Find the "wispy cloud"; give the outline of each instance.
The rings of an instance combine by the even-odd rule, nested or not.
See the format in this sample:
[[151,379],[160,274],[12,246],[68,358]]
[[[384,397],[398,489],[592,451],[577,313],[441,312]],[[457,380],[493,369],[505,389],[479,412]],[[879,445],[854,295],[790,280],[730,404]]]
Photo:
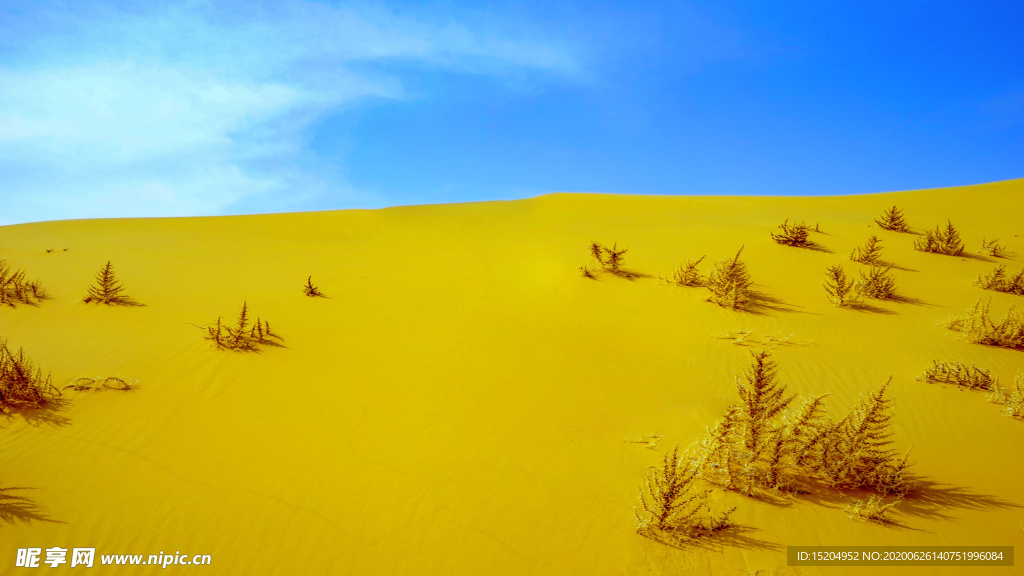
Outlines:
[[379,205],[380,199],[347,186],[333,167],[309,153],[306,130],[316,119],[372,99],[403,99],[402,78],[389,70],[391,63],[497,76],[526,73],[572,77],[582,75],[578,55],[555,39],[518,36],[487,29],[474,29],[439,15],[401,16],[381,5],[342,7],[310,2],[288,1],[264,4],[188,2],[157,10],[100,5],[59,10],[40,3],[12,3],[0,11],[0,86],[0,224],[43,219],[118,216],[218,214],[255,199],[269,209],[287,209],[329,189],[357,205]]

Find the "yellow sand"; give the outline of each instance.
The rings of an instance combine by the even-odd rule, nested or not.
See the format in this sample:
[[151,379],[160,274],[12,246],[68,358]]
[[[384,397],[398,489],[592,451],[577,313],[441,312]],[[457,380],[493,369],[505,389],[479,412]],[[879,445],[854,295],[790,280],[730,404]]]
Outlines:
[[[137,391],[70,392],[63,412],[14,415],[0,421],[0,573],[13,573],[17,547],[95,547],[98,554],[210,553],[211,567],[168,567],[168,571],[210,574],[551,574],[1011,574],[1016,568],[787,568],[786,545],[1012,545],[1024,553],[1024,423],[1005,417],[980,394],[914,380],[934,359],[969,362],[990,369],[1007,385],[1024,365],[1024,352],[968,344],[936,323],[989,295],[998,316],[1022,297],[983,291],[970,284],[997,262],[916,252],[910,235],[879,230],[872,219],[896,203],[918,231],[952,219],[973,254],[985,236],[1024,256],[1024,179],[962,188],[830,198],[676,197],[558,194],[518,201],[234,217],[64,221],[0,227],[0,258],[40,280],[53,298],[40,305],[0,309],[0,333],[65,385],[79,376],[119,375],[138,380]],[[781,507],[731,494],[716,497],[739,507],[733,518],[743,527],[725,544],[679,551],[636,535],[633,510],[645,471],[676,443],[687,445],[736,401],[732,373],[746,369],[751,349],[773,348],[789,390],[804,395],[828,392],[830,413],[838,415],[891,374],[898,413],[894,437],[900,449],[912,446],[916,471],[930,483],[895,512],[896,528],[852,520],[838,494],[822,492]],[[905,302],[872,302],[875,312],[838,309],[827,302],[821,285],[826,266],[841,262],[849,274],[864,268],[847,258],[871,233],[881,237]],[[705,289],[673,287],[657,280],[683,261],[707,254],[702,271],[741,247],[757,288],[779,301],[759,314],[729,311],[706,302]],[[221,316],[232,322],[243,300],[282,337],[285,346],[247,354],[214,350],[198,328]],[[595,282],[579,276],[591,239],[628,248],[626,267],[655,276],[632,281],[606,276]],[[105,307],[80,302],[95,273],[109,258],[130,296],[146,307]],[[768,233],[786,218],[819,224],[824,233],[811,235],[826,251],[774,244]],[[156,567],[93,567],[98,574],[142,574]],[[301,288],[308,274],[329,298],[307,298]],[[625,440],[655,434],[664,436],[655,451]],[[718,336],[751,330],[745,346]],[[44,573],[82,572],[66,566]]]

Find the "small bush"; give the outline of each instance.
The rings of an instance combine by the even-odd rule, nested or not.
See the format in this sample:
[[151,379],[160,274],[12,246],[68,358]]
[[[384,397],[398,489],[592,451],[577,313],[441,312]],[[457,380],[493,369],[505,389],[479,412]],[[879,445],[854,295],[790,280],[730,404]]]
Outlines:
[[875,265],[881,265],[880,257],[882,248],[880,239],[871,234],[863,247],[857,247],[851,252],[850,259],[864,264]]
[[988,275],[980,275],[975,282],[976,285],[984,289],[1008,293],[1018,295],[1024,295],[1024,269],[1011,277],[1006,272],[1006,265],[999,265]]
[[313,285],[311,280],[311,276],[308,276],[306,285],[303,288],[305,295],[309,297],[324,297],[323,293],[314,285]]
[[998,385],[998,378],[992,376],[990,372],[974,366],[969,366],[961,362],[950,363],[934,360],[932,366],[926,370],[919,380],[952,384],[969,389],[991,390]]
[[842,307],[854,304],[859,300],[860,294],[854,281],[847,278],[841,265],[835,265],[826,269],[826,280],[822,283],[828,298],[834,305]]
[[771,232],[770,234],[773,240],[780,244],[797,247],[807,247],[812,244],[809,239],[809,232],[812,230],[804,223],[789,225],[788,219],[778,226],[782,232],[777,233]]
[[880,218],[876,218],[875,221],[880,227],[887,230],[906,233],[911,231],[903,216],[902,211],[895,206],[885,210]]
[[5,260],[0,260],[0,305],[15,307],[19,303],[33,305],[47,298],[38,280],[28,281],[24,272],[19,269],[11,270]]
[[206,328],[207,332],[204,338],[213,342],[218,349],[224,349],[236,351],[258,351],[261,346],[272,344],[271,338],[279,338],[271,332],[269,323],[257,317],[255,323],[251,323],[247,307],[247,302],[244,302],[234,327],[222,324],[221,317],[217,318],[216,324]]
[[703,486],[696,467],[691,459],[680,453],[678,444],[671,453],[664,455],[662,465],[650,468],[640,493],[640,507],[635,509],[639,534],[668,543],[674,543],[708,536],[729,527],[728,519],[735,507],[719,515],[713,514],[707,499],[710,492]]
[[1004,318],[997,323],[990,318],[989,311],[991,301],[979,299],[974,306],[961,315],[948,318],[945,322],[945,327],[958,332],[969,342],[986,345],[1016,349],[1024,349],[1024,313],[1015,307],[1011,307]]
[[707,278],[698,271],[697,266],[705,259],[703,255],[695,261],[687,260],[674,271],[671,281],[678,286],[701,287],[705,286],[707,282]]
[[743,309],[750,305],[754,296],[752,288],[753,283],[744,263],[739,260],[743,247],[742,246],[733,259],[718,261],[707,279],[705,287],[712,293],[707,300],[726,308],[737,309]]
[[885,523],[889,522],[886,517],[888,511],[902,502],[902,498],[897,497],[888,501],[885,497],[878,495],[871,495],[865,499],[856,500],[846,507],[845,511],[851,514],[852,517],[874,522]]
[[1004,413],[1009,416],[1024,419],[1024,372],[1019,372],[1015,379],[1015,386],[1012,390],[995,385],[989,396],[990,401],[1004,406]]
[[5,412],[11,409],[40,408],[52,402],[61,393],[53,386],[50,375],[43,376],[41,369],[34,367],[32,362],[24,356],[23,350],[19,348],[17,354],[11,352],[6,341],[0,340],[0,411]]
[[[593,259],[601,267],[602,271],[621,277],[629,279],[634,279],[642,276],[642,274],[626,270],[622,266],[625,260],[625,255],[628,249],[617,249],[617,243],[610,248],[603,245],[597,242],[592,241],[589,247],[589,251]],[[581,275],[590,278],[595,279],[595,275],[593,270],[587,266],[580,267]]]
[[83,302],[88,303],[92,302],[109,305],[130,305],[135,303],[123,293],[124,289],[120,281],[116,279],[112,265],[109,260],[104,267],[96,274],[94,286],[89,286],[87,290],[87,295],[83,298]]
[[943,254],[948,255],[962,255],[965,246],[961,240],[958,232],[949,220],[947,226],[943,229],[940,224],[936,226],[935,230],[927,230],[923,238],[914,241],[914,248],[919,251]]
[[891,265],[884,268],[877,266],[872,266],[867,274],[860,272],[860,278],[857,283],[856,290],[858,293],[866,297],[881,300],[895,299],[896,295],[896,287],[895,278],[889,273],[892,267]]
[[1004,245],[998,245],[998,238],[988,243],[983,237],[982,244],[982,248],[981,252],[990,256],[1001,258],[1007,258],[1008,254]]

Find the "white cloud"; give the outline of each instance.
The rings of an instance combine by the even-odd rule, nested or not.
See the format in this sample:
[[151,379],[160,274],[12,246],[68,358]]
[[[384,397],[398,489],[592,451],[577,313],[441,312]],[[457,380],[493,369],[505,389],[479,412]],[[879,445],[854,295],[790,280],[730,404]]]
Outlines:
[[[371,98],[402,99],[401,79],[379,70],[377,64],[397,61],[461,72],[500,75],[510,70],[574,76],[579,67],[567,48],[529,38],[508,37],[486,30],[471,31],[458,23],[400,17],[381,7],[340,8],[308,2],[232,5],[199,2],[153,12],[101,8],[70,13],[43,10],[23,23],[9,17],[0,22],[0,34],[22,27],[36,27],[18,36],[19,52],[0,52],[0,170],[8,176],[0,184],[0,224],[34,220],[82,217],[217,214],[239,204],[258,204],[269,209],[295,207],[296,190],[309,197],[328,189],[349,189],[333,170],[307,153],[303,130],[321,114],[340,111]],[[370,194],[349,190],[350,199],[360,204],[380,202]]]

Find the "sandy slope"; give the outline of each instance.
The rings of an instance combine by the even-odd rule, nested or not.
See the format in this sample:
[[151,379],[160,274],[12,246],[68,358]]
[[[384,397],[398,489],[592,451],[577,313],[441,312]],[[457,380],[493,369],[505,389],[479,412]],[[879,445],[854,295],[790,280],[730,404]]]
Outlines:
[[[786,568],[786,544],[886,544],[1013,545],[1024,552],[1024,423],[1005,418],[982,395],[914,381],[932,359],[961,360],[990,368],[1007,384],[1024,364],[1024,352],[969,345],[935,323],[973,303],[984,292],[970,284],[994,262],[913,251],[912,236],[878,230],[872,220],[885,207],[898,203],[917,230],[953,219],[972,253],[985,235],[1024,255],[1024,180],[963,188],[837,198],[712,198],[556,194],[523,201],[240,217],[71,221],[0,227],[0,257],[40,279],[53,298],[39,306],[0,310],[0,333],[65,384],[79,376],[120,374],[140,381],[137,392],[71,392],[61,412],[17,415],[0,421],[0,573],[12,573],[17,547],[96,547],[99,553],[211,553],[211,567],[168,567],[170,571],[212,574],[742,574],[970,574],[970,568]],[[835,493],[821,493],[780,506],[729,495],[742,528],[721,545],[680,552],[634,534],[633,508],[644,473],[674,443],[688,444],[734,402],[733,373],[746,367],[749,352],[777,333],[789,343],[772,346],[790,389],[801,394],[829,392],[832,414],[847,410],[862,389],[879,386],[890,373],[898,409],[896,441],[912,451],[927,488],[898,509],[895,528],[853,521]],[[826,301],[821,286],[826,266],[842,262],[870,233],[881,236],[907,303],[877,303],[877,312],[836,309]],[[669,286],[657,280],[685,258],[732,256],[741,245],[755,283],[779,302],[757,314],[728,311],[705,302],[705,290]],[[284,338],[285,347],[248,355],[213,350],[196,326],[236,314],[243,299]],[[590,239],[629,247],[627,266],[656,278],[586,280],[579,275]],[[138,308],[102,307],[79,302],[94,274],[110,258]],[[821,223],[820,251],[779,246],[767,234],[785,218]],[[300,288],[309,273],[330,298],[306,298]],[[656,451],[623,440],[644,434],[664,435]],[[984,291],[1000,314],[1018,297]],[[752,329],[747,347],[713,336]],[[103,574],[152,572],[150,567],[93,568]],[[1010,574],[1013,568],[984,568],[974,573]]]

